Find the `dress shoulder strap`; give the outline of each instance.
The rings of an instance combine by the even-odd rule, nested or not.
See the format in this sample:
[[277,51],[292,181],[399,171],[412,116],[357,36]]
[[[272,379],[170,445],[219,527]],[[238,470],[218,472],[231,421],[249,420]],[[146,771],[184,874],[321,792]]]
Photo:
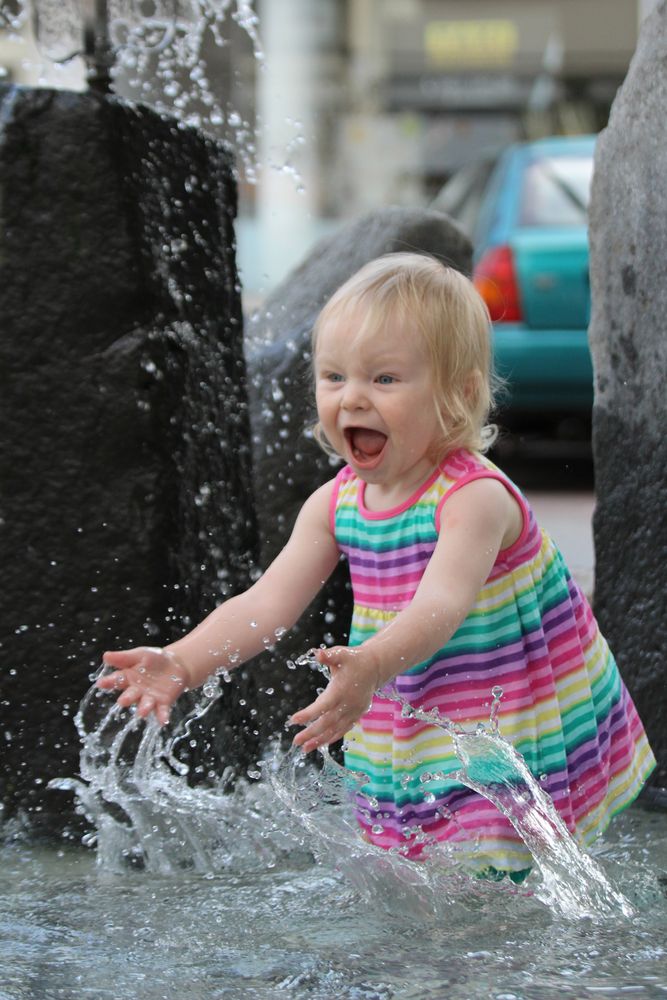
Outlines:
[[[507,475],[485,456],[474,453],[462,451],[454,454],[451,459],[447,459],[442,467],[443,477],[446,485],[437,507],[435,518],[436,530],[440,532],[442,509],[449,498],[456,492],[471,482],[486,478],[497,480],[507,489],[519,505],[521,510],[523,525],[520,537],[511,547],[512,553],[521,549],[531,533],[536,527],[531,509],[526,499],[518,488]],[[504,555],[509,555],[510,551],[506,549]]]

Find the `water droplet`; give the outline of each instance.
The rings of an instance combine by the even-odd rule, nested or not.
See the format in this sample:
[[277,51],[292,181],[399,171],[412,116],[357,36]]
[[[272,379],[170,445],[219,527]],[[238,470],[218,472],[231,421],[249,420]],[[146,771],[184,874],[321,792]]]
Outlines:
[[218,677],[214,676],[207,679],[202,686],[202,691],[205,697],[211,699],[216,698],[219,693],[219,682]]

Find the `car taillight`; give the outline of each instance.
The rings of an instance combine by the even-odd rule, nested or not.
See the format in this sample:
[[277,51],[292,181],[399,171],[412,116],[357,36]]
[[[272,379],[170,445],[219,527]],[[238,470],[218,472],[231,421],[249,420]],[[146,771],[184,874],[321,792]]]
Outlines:
[[474,271],[473,282],[488,306],[492,322],[521,322],[523,318],[512,250],[507,245],[489,249],[482,257]]

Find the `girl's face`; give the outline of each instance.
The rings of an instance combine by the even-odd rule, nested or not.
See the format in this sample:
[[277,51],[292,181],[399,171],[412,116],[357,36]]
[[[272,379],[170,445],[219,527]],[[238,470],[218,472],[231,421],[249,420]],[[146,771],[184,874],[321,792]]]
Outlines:
[[394,318],[375,332],[358,334],[364,315],[359,307],[329,320],[318,332],[315,357],[316,401],[321,427],[333,448],[364,481],[378,487],[378,494],[407,499],[435,468],[434,453],[442,432],[438,418],[430,363],[420,333],[405,320]]

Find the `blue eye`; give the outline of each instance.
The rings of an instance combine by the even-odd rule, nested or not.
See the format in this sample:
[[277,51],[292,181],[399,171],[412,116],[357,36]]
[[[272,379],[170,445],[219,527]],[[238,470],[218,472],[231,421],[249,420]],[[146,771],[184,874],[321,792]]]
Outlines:
[[341,382],[345,379],[340,373],[332,372],[328,373],[326,377],[328,381],[336,383]]
[[395,382],[395,378],[390,375],[383,374],[383,375],[378,376],[377,380],[379,384],[384,385],[389,385]]

